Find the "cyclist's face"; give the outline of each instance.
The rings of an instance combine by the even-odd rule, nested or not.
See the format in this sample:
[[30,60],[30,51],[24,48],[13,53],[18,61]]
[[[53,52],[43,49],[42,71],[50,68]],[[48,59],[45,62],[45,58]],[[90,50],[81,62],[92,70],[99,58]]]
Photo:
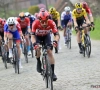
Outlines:
[[14,28],[14,24],[10,24],[12,25],[9,25],[9,28],[12,30]]
[[47,27],[48,23],[48,20],[40,20],[40,22],[42,26],[43,27]]
[[83,12],[82,11],[82,8],[78,8],[77,11],[79,13]]
[[70,12],[71,11],[67,11],[66,14],[69,14]]

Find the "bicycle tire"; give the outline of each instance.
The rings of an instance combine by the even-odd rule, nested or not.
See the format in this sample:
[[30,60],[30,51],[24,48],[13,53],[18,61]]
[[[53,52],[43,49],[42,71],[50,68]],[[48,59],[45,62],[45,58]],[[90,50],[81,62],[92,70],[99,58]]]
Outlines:
[[19,75],[19,65],[18,54],[16,46],[14,49],[14,52],[13,52],[15,56],[14,57],[14,61],[15,73],[18,73]]
[[91,41],[89,35],[87,35],[86,38],[86,52],[88,59],[90,57],[91,51]]
[[27,51],[27,48],[24,42],[24,55],[26,63],[28,63]]
[[7,53],[5,51],[4,56],[4,65],[7,70]]
[[32,59],[34,57],[33,48],[32,41],[30,46],[31,46],[30,50],[31,48]]
[[53,84],[52,71],[51,66],[47,55],[45,56],[46,60],[46,64],[47,68],[46,70],[48,82],[48,88],[50,88],[50,90],[53,90]]

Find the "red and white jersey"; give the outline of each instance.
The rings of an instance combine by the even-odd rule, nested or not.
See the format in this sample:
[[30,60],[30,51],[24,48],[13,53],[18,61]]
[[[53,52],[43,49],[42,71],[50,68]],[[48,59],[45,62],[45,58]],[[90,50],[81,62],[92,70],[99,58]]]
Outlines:
[[88,6],[84,8],[89,15],[90,16],[92,16],[92,14],[91,10]]
[[18,16],[17,20],[19,23],[22,29],[23,28],[30,27],[30,22],[29,18],[25,17],[24,21],[21,21],[21,20]]
[[3,19],[1,19],[2,21],[2,23],[0,23],[0,32],[4,32],[4,25],[5,23]]
[[32,32],[36,34],[34,35],[43,36],[44,36],[48,34],[48,32],[49,34],[51,30],[53,33],[57,33],[58,32],[55,22],[52,20],[48,20],[48,26],[45,28],[42,27],[40,21],[38,19],[34,21],[32,25]]

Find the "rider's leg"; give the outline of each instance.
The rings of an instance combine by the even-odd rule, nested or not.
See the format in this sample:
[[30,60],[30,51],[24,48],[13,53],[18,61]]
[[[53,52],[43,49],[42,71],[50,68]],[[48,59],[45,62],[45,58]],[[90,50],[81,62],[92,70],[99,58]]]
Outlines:
[[[12,54],[12,40],[9,40],[8,44],[9,52],[9,57],[10,59],[13,55]],[[10,33],[7,34],[8,39],[12,39],[13,37],[14,36]]]
[[21,51],[20,44],[20,40],[16,40],[17,50],[18,48],[18,53],[19,63],[19,67],[22,68],[21,61]]
[[52,70],[53,75],[53,79],[54,81],[58,79],[57,78],[54,72],[55,62],[55,61],[52,50],[53,48],[51,45],[51,38],[49,33],[45,38],[45,44],[47,44],[51,46],[51,48],[52,49],[48,50],[47,54],[48,52],[48,57],[50,61]]
[[28,33],[27,35],[25,35],[26,42],[28,53],[28,55],[31,55],[30,44],[29,37]]
[[0,34],[0,57],[2,55],[1,48],[1,44],[2,38]]

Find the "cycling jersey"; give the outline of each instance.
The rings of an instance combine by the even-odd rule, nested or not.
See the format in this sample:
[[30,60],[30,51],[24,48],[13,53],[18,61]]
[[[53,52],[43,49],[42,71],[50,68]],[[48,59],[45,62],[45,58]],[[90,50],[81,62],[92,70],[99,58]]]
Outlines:
[[17,20],[19,23],[21,27],[22,28],[26,28],[26,27],[30,28],[30,22],[29,18],[25,17],[25,18],[22,22],[21,20],[18,16]]
[[82,12],[81,13],[77,13],[77,10],[75,8],[72,12],[73,19],[74,18],[76,18],[78,20],[82,19],[87,16],[87,14],[85,10],[85,9],[82,8]]
[[32,30],[32,24],[36,18],[36,17],[32,15],[30,17],[29,15],[30,22],[30,26]]
[[55,24],[52,20],[48,20],[48,26],[45,28],[42,27],[40,21],[38,19],[34,21],[32,25],[32,32],[36,34],[34,35],[43,36],[44,36],[48,34],[49,32],[50,34],[51,29],[53,33],[57,33],[58,32],[57,28]]
[[2,23],[0,25],[0,33],[3,33],[4,31],[4,25],[5,23],[2,19]]
[[16,21],[14,26],[12,30],[10,28],[7,22],[6,23],[4,26],[4,32],[7,33],[12,33],[14,39],[15,38],[20,39],[20,34],[18,33],[22,32],[21,29],[20,24]]
[[72,17],[71,12],[68,14],[65,13],[67,12],[62,12],[61,17],[61,23],[62,27],[65,27],[69,21],[72,22]]
[[58,13],[57,11],[52,14],[50,13],[53,20],[58,20],[60,17],[59,11]]
[[92,13],[90,8],[88,7],[86,7],[84,8],[89,15],[90,16],[92,16]]

